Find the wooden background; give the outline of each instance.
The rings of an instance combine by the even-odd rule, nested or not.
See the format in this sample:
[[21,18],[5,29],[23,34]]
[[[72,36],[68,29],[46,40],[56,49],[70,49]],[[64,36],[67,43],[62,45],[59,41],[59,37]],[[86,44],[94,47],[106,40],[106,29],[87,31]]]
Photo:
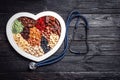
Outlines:
[[[18,0],[20,1],[14,0],[0,0],[0,80],[120,80],[120,0]],[[7,39],[6,34],[6,24],[9,18],[14,14],[18,12],[22,12],[25,11],[30,12],[36,14],[43,11],[49,10],[57,12],[59,14],[66,20],[67,15],[74,9],[80,11],[87,19],[89,23],[89,28],[90,26],[88,37],[88,42],[90,47],[90,51],[87,55],[83,56],[77,56],[73,54],[71,54],[68,50],[68,53],[63,60],[57,63],[48,66],[40,67],[34,71],[30,71],[28,68],[28,65],[31,61],[22,57],[12,48]],[[83,41],[82,40],[80,45],[79,46],[77,41],[72,44],[73,48],[77,50],[83,51],[85,50],[85,46]],[[77,40],[81,39],[79,35],[80,32],[80,34],[84,34],[83,22],[80,22],[79,25],[80,26],[78,30],[80,30],[75,39]],[[71,39],[71,34],[75,21],[75,20],[71,23],[71,27],[69,31],[69,39]],[[63,49],[62,46],[58,52],[59,52]],[[55,54],[54,56],[58,55],[59,54]]]

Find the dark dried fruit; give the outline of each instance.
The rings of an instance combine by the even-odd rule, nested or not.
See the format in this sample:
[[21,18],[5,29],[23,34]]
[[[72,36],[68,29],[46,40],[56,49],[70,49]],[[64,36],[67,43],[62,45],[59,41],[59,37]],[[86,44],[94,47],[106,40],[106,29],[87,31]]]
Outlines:
[[26,17],[21,17],[17,19],[22,22],[23,26],[27,27],[31,27],[29,28],[34,27],[35,27],[36,21],[30,18]]
[[30,32],[29,28],[28,27],[24,27],[22,32],[21,33],[22,37],[27,40],[28,40]]
[[43,36],[42,35],[41,42],[41,46],[44,52],[46,53],[50,50],[50,46],[48,46],[48,40]]

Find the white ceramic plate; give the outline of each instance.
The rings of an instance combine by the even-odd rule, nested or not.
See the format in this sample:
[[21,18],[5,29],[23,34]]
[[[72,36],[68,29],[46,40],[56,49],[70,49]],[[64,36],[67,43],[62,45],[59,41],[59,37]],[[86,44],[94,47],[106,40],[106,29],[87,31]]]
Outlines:
[[[61,16],[54,12],[50,11],[45,11],[40,13],[39,13],[36,15],[26,12],[23,12],[17,13],[10,18],[7,24],[6,31],[7,37],[10,43],[15,50],[21,55],[31,60],[36,61],[36,62],[41,61],[51,56],[52,55],[58,50],[62,43],[65,37],[66,30],[65,23]],[[36,57],[32,55],[27,53],[18,47],[18,46],[14,40],[12,31],[12,27],[13,23],[17,18],[22,17],[23,17],[23,16],[31,18],[35,20],[37,20],[37,19],[42,17],[45,16],[52,16],[56,18],[59,22],[61,26],[61,30],[60,37],[58,42],[53,49],[52,49],[48,52],[43,55],[44,56]]]

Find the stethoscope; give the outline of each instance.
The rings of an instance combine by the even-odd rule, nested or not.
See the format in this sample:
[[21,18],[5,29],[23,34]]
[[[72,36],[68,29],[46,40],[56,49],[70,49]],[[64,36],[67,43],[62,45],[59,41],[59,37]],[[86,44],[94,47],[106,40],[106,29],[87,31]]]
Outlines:
[[[89,52],[89,48],[87,40],[88,28],[89,30],[88,25],[88,23],[85,17],[81,15],[78,11],[72,11],[68,16],[66,23],[66,33],[64,41],[64,49],[60,54],[55,57],[49,58],[48,59],[35,63],[37,62],[30,62],[29,67],[32,71],[33,70],[37,68],[38,67],[44,66],[55,63],[59,61],[64,58],[64,57],[67,53],[67,49],[69,48],[69,51],[75,54],[82,55],[80,54],[84,54],[84,55],[88,53]],[[71,48],[72,41],[74,41],[76,32],[77,29],[79,24],[77,23],[81,20],[79,19],[83,20],[85,25],[84,24],[85,32],[85,38],[86,52],[82,53],[80,51],[76,51]],[[68,46],[68,30],[70,26],[69,26],[71,21],[75,18],[77,18],[77,20],[75,24],[75,26],[73,32],[72,39],[69,44]]]

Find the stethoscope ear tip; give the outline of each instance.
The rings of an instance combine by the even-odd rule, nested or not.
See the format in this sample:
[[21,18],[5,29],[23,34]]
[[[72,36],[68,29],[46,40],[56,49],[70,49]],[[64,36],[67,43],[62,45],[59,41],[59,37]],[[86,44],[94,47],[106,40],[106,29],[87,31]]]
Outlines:
[[29,65],[29,69],[31,70],[35,70],[37,67],[35,62],[30,62]]

